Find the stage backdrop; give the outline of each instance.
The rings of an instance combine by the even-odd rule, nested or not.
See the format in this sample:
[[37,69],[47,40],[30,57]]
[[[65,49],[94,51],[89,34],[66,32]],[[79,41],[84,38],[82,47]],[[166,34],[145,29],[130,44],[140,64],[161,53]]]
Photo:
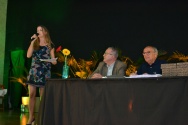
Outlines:
[[71,50],[71,54],[78,58],[82,58],[86,59],[90,58],[92,51],[95,50],[103,53],[108,46],[115,46],[121,49],[123,55],[128,56],[135,61],[142,56],[142,50],[147,45],[154,45],[160,50],[165,50],[169,55],[176,50],[188,55],[187,48],[185,45],[188,40],[187,33],[188,26],[187,5],[183,0],[179,0],[169,1],[165,0],[161,1],[131,0],[68,0],[58,0],[54,1],[48,0],[34,0],[30,2],[23,0],[18,1],[10,0],[8,4],[7,25],[7,44],[9,45],[9,49],[20,48],[27,49],[30,43],[30,38],[36,31],[36,27],[39,25],[44,25],[49,29],[52,40],[56,46],[62,45],[63,48],[67,48]]

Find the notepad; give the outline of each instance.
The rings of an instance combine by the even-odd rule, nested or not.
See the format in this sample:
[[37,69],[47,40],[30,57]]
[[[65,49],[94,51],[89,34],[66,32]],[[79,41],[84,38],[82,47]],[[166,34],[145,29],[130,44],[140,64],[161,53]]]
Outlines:
[[40,61],[51,62],[53,62],[57,60],[57,58],[53,58],[51,59],[40,59]]
[[131,75],[128,77],[126,78],[144,78],[157,77],[161,77],[163,75],[159,74],[143,74],[141,75]]

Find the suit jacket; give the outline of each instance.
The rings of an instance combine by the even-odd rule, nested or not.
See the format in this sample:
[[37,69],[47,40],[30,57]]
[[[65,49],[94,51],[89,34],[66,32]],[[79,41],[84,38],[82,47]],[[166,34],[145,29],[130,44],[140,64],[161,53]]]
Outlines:
[[[127,66],[126,64],[118,60],[116,60],[116,61],[113,68],[112,75],[113,76],[125,76],[125,73]],[[94,75],[92,74],[99,73],[103,76],[107,76],[107,74],[108,68],[106,63],[102,61],[103,62],[100,62],[97,68],[88,78],[90,78]]]

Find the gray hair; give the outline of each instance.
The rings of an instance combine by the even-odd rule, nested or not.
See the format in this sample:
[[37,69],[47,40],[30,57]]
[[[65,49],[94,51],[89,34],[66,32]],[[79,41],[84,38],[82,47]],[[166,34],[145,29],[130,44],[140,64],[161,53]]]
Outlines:
[[112,52],[117,59],[118,57],[118,49],[114,47],[109,47],[107,48],[112,49]]
[[157,53],[158,56],[158,49],[156,47],[152,46],[147,46],[144,48],[152,48],[153,49],[155,53]]

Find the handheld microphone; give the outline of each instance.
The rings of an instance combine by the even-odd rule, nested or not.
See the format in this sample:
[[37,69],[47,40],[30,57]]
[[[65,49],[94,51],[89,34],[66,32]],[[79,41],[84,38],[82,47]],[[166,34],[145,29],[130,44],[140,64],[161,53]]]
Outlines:
[[31,42],[32,41],[36,38],[33,38],[34,36],[35,35],[38,37],[39,33],[37,33],[35,34],[34,34],[31,38]]

